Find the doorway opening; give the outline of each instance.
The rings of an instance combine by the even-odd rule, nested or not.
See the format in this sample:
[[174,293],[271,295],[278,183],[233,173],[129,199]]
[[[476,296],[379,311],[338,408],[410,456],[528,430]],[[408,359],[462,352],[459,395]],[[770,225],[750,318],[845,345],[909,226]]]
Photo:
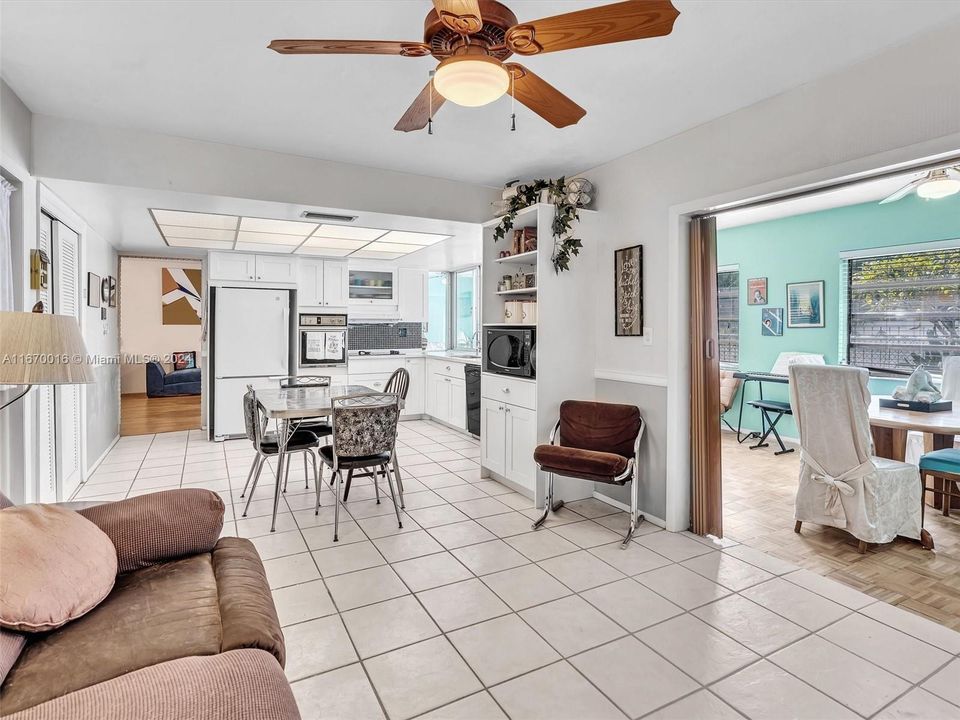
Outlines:
[[201,428],[202,383],[201,348],[203,312],[202,261],[194,259],[159,258],[122,256],[120,260],[119,283],[121,373],[121,436],[186,431]]

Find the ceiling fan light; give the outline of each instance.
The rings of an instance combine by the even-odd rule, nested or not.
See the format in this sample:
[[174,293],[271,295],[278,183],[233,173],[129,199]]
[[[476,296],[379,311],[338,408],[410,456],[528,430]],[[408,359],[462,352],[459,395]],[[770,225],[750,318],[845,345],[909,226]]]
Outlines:
[[933,174],[930,178],[919,185],[916,190],[918,196],[925,199],[940,199],[960,192],[960,181],[949,177],[945,173],[940,174]]
[[448,58],[439,64],[433,79],[434,87],[438,93],[448,100],[462,106],[477,107],[489,104],[505,94],[509,86],[509,74],[499,61],[492,57],[474,55]]

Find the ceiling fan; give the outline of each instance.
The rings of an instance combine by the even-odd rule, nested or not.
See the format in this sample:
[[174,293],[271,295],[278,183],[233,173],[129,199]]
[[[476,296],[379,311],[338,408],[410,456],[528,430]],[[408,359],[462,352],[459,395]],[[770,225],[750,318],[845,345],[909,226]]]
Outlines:
[[932,170],[912,181],[892,194],[881,200],[879,204],[884,204],[894,202],[903,198],[914,190],[919,197],[926,199],[940,199],[960,192],[960,166],[951,167]]
[[506,93],[558,128],[575,124],[586,114],[586,110],[518,62],[503,62],[514,54],[526,56],[590,46],[669,35],[679,14],[669,0],[630,0],[521,23],[510,9],[496,0],[433,0],[434,8],[425,17],[423,42],[298,39],[273,40],[267,47],[282,54],[368,54],[419,57],[430,55],[440,61],[433,76],[395,126],[396,130],[407,132],[422,129],[431,122],[433,113],[447,100],[461,105],[475,107],[489,104]]

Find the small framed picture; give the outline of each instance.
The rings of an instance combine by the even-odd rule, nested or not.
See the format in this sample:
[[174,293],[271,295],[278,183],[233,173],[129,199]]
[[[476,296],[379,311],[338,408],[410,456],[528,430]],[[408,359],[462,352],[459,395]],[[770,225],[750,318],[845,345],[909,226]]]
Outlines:
[[824,328],[825,324],[823,303],[824,295],[824,281],[810,281],[808,282],[788,283],[786,287],[787,303],[787,328]]
[[643,267],[642,244],[630,247],[614,250],[615,319],[615,336],[620,337],[643,337]]
[[752,278],[747,280],[747,305],[763,305],[767,303],[767,278]]
[[88,271],[87,280],[87,306],[98,309],[101,305],[101,290],[102,286],[100,276]]
[[761,321],[762,325],[761,332],[762,336],[782,336],[783,332],[783,308],[772,308],[768,307],[761,310]]

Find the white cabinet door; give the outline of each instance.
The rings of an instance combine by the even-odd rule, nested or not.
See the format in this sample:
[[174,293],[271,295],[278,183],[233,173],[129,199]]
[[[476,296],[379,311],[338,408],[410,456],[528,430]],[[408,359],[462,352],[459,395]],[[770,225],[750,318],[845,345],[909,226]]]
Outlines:
[[426,390],[425,383],[426,378],[425,367],[425,360],[421,358],[407,358],[404,365],[409,375],[409,387],[404,411],[405,415],[422,415],[425,411]]
[[298,305],[302,307],[317,307],[324,305],[325,275],[324,269],[325,265],[324,260],[300,258],[298,289]]
[[506,427],[505,475],[508,479],[533,491],[536,486],[536,466],[533,456],[537,442],[536,415],[535,411],[511,405],[505,405]]
[[399,291],[399,311],[401,322],[426,322],[427,316],[427,272],[423,270],[404,268],[400,268],[398,273]]
[[428,413],[442,422],[450,422],[451,396],[451,386],[450,379],[439,375],[431,375],[429,391],[429,400],[432,409]]
[[323,271],[323,302],[324,306],[344,307],[348,306],[348,279],[347,262],[325,260]]
[[262,282],[295,283],[297,279],[297,267],[296,258],[290,257],[267,255],[258,255],[255,262],[256,272],[256,280]]
[[502,476],[506,476],[506,418],[505,407],[500,403],[484,398],[481,403],[481,465],[489,470]]
[[449,423],[461,429],[466,429],[466,393],[465,380],[462,378],[446,378],[450,387],[450,402]]
[[244,281],[256,281],[256,256],[252,254],[215,252],[209,254],[209,272],[211,280]]

